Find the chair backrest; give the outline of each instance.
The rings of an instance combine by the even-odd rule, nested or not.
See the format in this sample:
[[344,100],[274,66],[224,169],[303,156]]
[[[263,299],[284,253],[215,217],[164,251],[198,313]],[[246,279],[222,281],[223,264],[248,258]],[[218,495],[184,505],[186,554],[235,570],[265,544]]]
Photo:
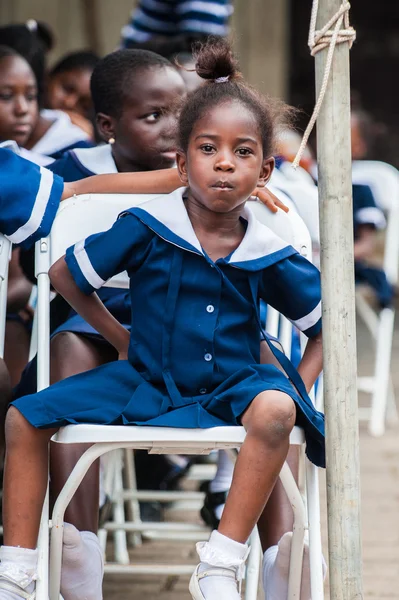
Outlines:
[[[61,205],[53,224],[50,237],[50,258],[51,264],[63,255],[68,247],[92,234],[109,229],[120,213],[127,209],[142,204],[160,194],[143,195],[137,194],[90,194],[78,196],[65,200]],[[260,201],[252,201],[247,204],[259,220],[283,239],[292,245],[304,256],[311,259],[311,242],[309,233],[301,218],[293,211],[286,213],[280,210],[273,215]],[[127,283],[126,277],[117,276],[105,284],[112,287],[126,287]]]
[[4,357],[4,344],[6,320],[7,296],[8,273],[9,261],[11,250],[11,242],[0,233],[0,357]]
[[388,212],[399,206],[399,171],[391,165],[380,161],[362,160],[358,160],[352,162],[352,180],[354,184],[368,185],[371,189],[376,203],[382,210]]

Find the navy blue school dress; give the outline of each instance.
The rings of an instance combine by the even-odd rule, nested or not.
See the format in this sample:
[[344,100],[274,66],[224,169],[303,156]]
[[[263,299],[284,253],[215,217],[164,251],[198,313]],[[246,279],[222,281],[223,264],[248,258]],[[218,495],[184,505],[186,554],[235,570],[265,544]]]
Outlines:
[[[384,214],[376,205],[372,192],[369,186],[365,185],[355,184],[353,187],[353,206],[354,236],[356,241],[360,227],[365,225],[373,228],[377,230],[384,229],[386,225]],[[373,266],[362,260],[355,260],[355,278],[357,283],[363,283],[369,285],[374,291],[379,304],[382,309],[391,305],[394,297],[394,288],[388,281],[384,271],[377,267]]]
[[132,310],[132,323],[128,361],[117,361],[64,380],[34,395],[21,397],[13,403],[32,425],[39,428],[58,427],[73,423],[124,424],[197,428],[239,424],[241,416],[256,395],[266,390],[279,390],[291,396],[297,405],[297,424],[305,429],[308,456],[316,465],[324,465],[324,416],[314,409],[299,376],[287,358],[270,345],[289,377],[272,365],[260,365],[259,333],[262,329],[258,309],[260,298],[283,313],[310,338],[321,330],[320,280],[318,269],[257,220],[247,208],[245,212],[246,233],[239,247],[227,257],[213,262],[203,250],[194,232],[183,202],[183,188],[167,196],[158,198],[124,212],[109,231],[91,236],[67,250],[66,262],[75,281],[84,294],[91,294],[112,276],[126,269],[129,275]]

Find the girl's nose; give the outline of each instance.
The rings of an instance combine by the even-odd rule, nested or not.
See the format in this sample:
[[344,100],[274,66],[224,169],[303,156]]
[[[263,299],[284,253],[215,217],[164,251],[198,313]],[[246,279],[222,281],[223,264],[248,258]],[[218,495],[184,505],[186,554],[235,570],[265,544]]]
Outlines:
[[215,167],[214,165],[215,170],[230,172],[235,170],[235,165],[231,158],[230,157],[226,155],[227,156],[219,156],[215,162]]
[[17,97],[15,102],[14,107],[15,114],[20,115],[26,114],[28,111],[28,103],[26,98],[22,95],[21,95]]

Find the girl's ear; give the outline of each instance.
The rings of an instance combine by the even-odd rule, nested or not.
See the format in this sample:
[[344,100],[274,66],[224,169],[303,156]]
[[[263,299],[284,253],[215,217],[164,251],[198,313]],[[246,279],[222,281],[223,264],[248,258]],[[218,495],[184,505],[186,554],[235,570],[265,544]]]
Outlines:
[[96,113],[96,123],[98,131],[102,139],[107,142],[111,139],[115,139],[115,125],[113,117],[108,116],[103,113]]
[[261,188],[265,187],[271,176],[273,172],[275,165],[275,160],[273,156],[268,158],[263,160],[263,161],[258,181],[257,187]]
[[187,163],[187,159],[186,154],[179,150],[177,152],[176,158],[177,168],[180,179],[184,185],[188,185]]

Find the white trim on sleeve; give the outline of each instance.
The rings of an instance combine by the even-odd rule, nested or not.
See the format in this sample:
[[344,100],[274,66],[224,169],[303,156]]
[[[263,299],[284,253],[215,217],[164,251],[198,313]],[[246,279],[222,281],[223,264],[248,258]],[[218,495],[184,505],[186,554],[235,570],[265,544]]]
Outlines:
[[297,320],[291,320],[292,324],[297,327],[301,331],[305,331],[313,326],[318,322],[321,317],[321,300],[316,307],[307,315]]
[[99,289],[104,285],[105,281],[98,274],[95,270],[84,247],[85,239],[75,244],[74,249],[74,255],[81,271],[84,276],[89,284],[95,289]]
[[12,234],[7,236],[13,244],[18,244],[27,239],[38,230],[42,222],[50,198],[54,177],[53,173],[47,169],[40,167],[40,171],[41,177],[39,187],[31,214],[27,222],[18,229]]

